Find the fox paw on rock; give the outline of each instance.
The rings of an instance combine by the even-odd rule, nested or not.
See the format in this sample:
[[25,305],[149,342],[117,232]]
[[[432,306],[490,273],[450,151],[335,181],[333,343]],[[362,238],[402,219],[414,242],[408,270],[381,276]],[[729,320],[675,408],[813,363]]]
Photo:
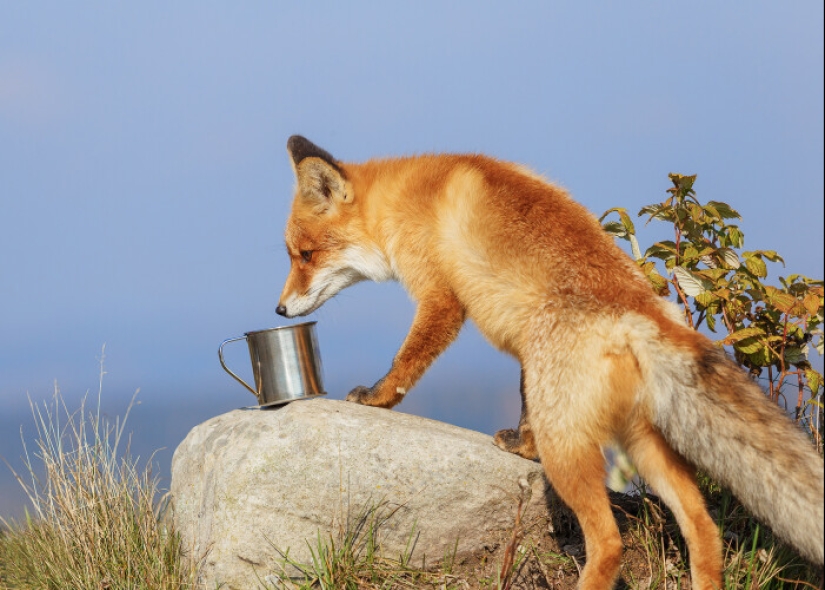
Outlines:
[[369,402],[375,395],[374,387],[372,388],[364,386],[357,386],[350,391],[346,397],[346,401],[369,405]]
[[351,390],[347,396],[346,401],[377,407],[386,408],[391,408],[399,402],[403,397],[400,393],[394,396],[388,395],[386,391],[381,390],[386,378],[382,378],[371,387],[362,386],[358,386]]
[[536,450],[534,440],[531,432],[526,436],[522,436],[522,431],[513,429],[505,429],[497,432],[494,437],[494,444],[502,450],[518,455],[531,460],[538,458],[538,454]]
[[494,444],[501,449],[510,452],[516,452],[521,445],[521,440],[518,431],[513,429],[504,429],[496,432],[494,438]]

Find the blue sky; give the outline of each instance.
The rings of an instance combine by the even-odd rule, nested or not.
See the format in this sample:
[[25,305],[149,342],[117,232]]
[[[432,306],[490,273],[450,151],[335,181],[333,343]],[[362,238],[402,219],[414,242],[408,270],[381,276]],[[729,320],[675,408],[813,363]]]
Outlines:
[[[619,205],[634,211],[665,196],[668,172],[696,173],[699,198],[727,201],[742,213],[747,248],[777,249],[788,265],[771,267],[772,278],[794,272],[823,277],[823,8],[821,3],[486,2],[344,3],[184,2],[169,3],[3,3],[0,10],[0,454],[19,467],[20,425],[30,435],[29,400],[49,399],[55,382],[70,401],[97,390],[100,355],[105,344],[104,408],[120,415],[136,389],[140,403],[130,417],[134,448],[146,456],[158,447],[161,473],[188,429],[204,419],[254,401],[217,363],[217,346],[226,338],[283,323],[273,312],[288,266],[282,235],[294,183],[284,147],[289,134],[301,133],[344,160],[437,151],[483,152],[527,165],[562,184],[597,214]],[[361,284],[341,294],[315,314],[330,398],[341,398],[352,386],[371,383],[384,374],[407,330],[414,308],[397,284]],[[515,424],[518,414],[518,368],[469,327],[398,409],[488,432]],[[15,513],[22,502],[11,476],[0,466],[0,515]],[[664,227],[643,229],[642,244],[664,237]],[[243,368],[245,350],[241,344],[229,359]]]

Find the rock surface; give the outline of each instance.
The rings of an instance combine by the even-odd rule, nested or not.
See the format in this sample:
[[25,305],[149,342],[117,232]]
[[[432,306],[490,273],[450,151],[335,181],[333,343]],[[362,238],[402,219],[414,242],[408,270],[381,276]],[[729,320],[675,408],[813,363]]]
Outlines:
[[314,547],[318,537],[338,539],[342,530],[366,509],[381,505],[378,514],[390,517],[380,528],[381,554],[398,558],[413,537],[413,558],[418,564],[425,555],[430,563],[456,550],[458,554],[476,551],[513,526],[521,485],[532,485],[532,509],[544,510],[544,481],[540,464],[498,450],[487,435],[407,414],[327,399],[296,401],[276,409],[242,409],[220,415],[194,428],[174,453],[172,468],[172,514],[186,551],[202,562],[203,581],[211,588],[245,589],[259,587],[268,574],[278,570],[278,548],[300,563],[311,562],[307,540]]

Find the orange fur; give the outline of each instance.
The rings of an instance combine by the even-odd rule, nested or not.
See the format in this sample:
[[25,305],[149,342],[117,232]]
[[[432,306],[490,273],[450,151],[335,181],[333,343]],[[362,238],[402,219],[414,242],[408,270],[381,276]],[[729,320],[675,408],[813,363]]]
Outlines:
[[[439,354],[451,344],[468,317],[494,346],[516,357],[522,365],[523,413],[519,429],[499,432],[494,440],[503,449],[529,457],[538,455],[554,488],[576,513],[586,537],[587,561],[579,586],[585,589],[610,588],[617,577],[621,556],[621,542],[604,485],[603,446],[614,441],[624,446],[645,478],[673,510],[689,548],[694,589],[721,587],[721,543],[696,485],[693,464],[697,464],[732,489],[752,509],[812,561],[822,563],[823,462],[786,418],[766,401],[757,387],[704,337],[687,328],[673,305],[656,296],[636,265],[613,242],[590,213],[559,188],[520,167],[479,155],[434,155],[369,161],[362,164],[343,163],[296,135],[287,144],[298,182],[285,237],[292,264],[277,311],[288,317],[310,313],[348,285],[363,279],[400,281],[419,305],[412,326],[388,373],[372,387],[355,387],[347,400],[388,408],[398,404]],[[814,519],[800,528],[793,522],[796,511]]]

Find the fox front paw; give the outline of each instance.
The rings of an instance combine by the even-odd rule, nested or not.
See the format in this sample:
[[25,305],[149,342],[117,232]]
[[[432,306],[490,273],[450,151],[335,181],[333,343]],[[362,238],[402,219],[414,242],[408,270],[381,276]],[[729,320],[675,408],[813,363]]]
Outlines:
[[519,430],[509,429],[505,429],[497,432],[494,437],[494,444],[503,450],[523,457],[532,460],[536,459],[538,455],[531,430],[524,433]]
[[373,387],[360,386],[356,387],[350,391],[346,398],[346,401],[382,408],[391,408],[401,401],[403,395],[400,391],[392,392],[385,385],[386,378],[382,378]]

